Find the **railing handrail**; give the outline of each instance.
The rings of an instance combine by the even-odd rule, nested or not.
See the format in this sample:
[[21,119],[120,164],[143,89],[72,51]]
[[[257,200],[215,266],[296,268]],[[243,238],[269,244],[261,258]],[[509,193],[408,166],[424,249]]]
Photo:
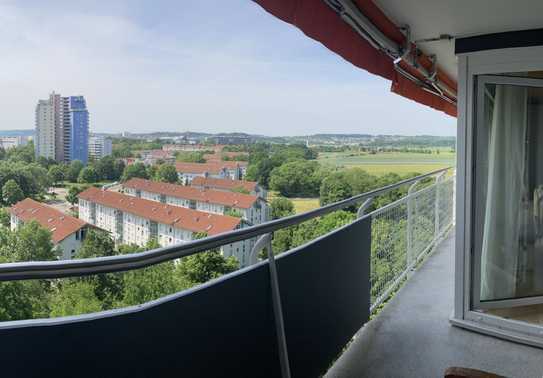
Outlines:
[[188,256],[225,245],[255,237],[310,220],[353,205],[369,198],[381,195],[405,185],[448,171],[451,167],[447,167],[415,177],[407,179],[364,193],[303,213],[274,220],[261,224],[173,246],[157,248],[153,250],[129,254],[95,258],[53,261],[20,262],[0,264],[0,281],[6,281],[36,279],[48,279],[89,275],[132,270],[142,268]]

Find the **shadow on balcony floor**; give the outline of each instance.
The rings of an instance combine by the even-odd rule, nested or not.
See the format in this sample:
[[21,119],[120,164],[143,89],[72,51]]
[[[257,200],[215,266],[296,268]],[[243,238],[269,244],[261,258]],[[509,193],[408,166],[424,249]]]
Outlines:
[[454,270],[454,231],[440,245],[435,252],[411,278],[376,318],[366,325],[357,335],[355,339],[326,375],[328,377],[441,377],[448,366],[460,366],[485,370],[510,377],[541,377],[543,373],[543,350],[509,342],[486,336],[451,326],[448,320],[453,308]]

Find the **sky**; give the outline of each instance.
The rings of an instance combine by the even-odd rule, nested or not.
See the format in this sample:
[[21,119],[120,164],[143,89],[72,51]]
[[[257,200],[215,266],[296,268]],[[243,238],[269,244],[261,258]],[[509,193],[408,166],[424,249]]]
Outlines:
[[356,68],[295,28],[271,16],[251,0],[184,0],[180,1],[116,0],[104,1],[0,0],[0,88],[0,101],[3,105],[0,114],[0,130],[33,129],[36,103],[54,91],[63,95],[85,95],[89,109],[91,132],[143,132],[164,131],[243,132],[273,136],[324,133],[359,133],[415,135],[456,135],[456,119],[391,93],[389,82]]

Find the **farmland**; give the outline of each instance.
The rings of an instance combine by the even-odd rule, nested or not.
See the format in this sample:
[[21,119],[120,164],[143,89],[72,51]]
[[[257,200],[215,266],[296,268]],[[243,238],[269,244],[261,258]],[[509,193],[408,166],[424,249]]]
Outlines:
[[432,153],[404,152],[378,152],[373,154],[366,152],[325,152],[319,153],[318,161],[322,164],[326,166],[338,168],[348,168],[359,167],[374,175],[382,175],[388,173],[396,173],[401,175],[416,172],[421,174],[449,166],[455,165],[455,153],[448,149],[432,149]]

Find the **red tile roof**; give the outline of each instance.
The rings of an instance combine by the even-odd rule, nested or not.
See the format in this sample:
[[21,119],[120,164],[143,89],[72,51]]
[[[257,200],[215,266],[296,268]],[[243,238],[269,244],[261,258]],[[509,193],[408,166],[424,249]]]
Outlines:
[[89,224],[79,219],[66,214],[52,207],[28,198],[14,205],[9,209],[10,213],[18,217],[24,222],[35,220],[43,227],[52,232],[52,240],[55,244],[60,242],[70,235]]
[[246,209],[252,207],[259,197],[253,195],[215,190],[201,189],[194,187],[166,183],[147,180],[139,178],[133,178],[123,184],[124,187],[156,193],[183,199],[215,204],[231,207]]
[[203,163],[198,163],[176,162],[176,168],[177,172],[183,173],[187,173],[202,174],[207,172],[209,173],[218,174],[224,169],[233,169],[244,166],[248,166],[246,162],[224,161],[213,161],[215,162]]
[[257,182],[241,180],[221,179],[216,178],[194,177],[191,183],[192,186],[198,186],[228,190],[233,190],[237,188],[242,188],[250,192],[256,191]]
[[157,202],[126,195],[120,193],[109,191],[104,191],[94,187],[91,187],[79,194],[79,198],[113,208],[164,224],[177,228],[195,232],[205,232],[209,235],[213,235],[233,230],[240,224],[241,220],[235,217],[208,213],[186,208],[168,205]]

